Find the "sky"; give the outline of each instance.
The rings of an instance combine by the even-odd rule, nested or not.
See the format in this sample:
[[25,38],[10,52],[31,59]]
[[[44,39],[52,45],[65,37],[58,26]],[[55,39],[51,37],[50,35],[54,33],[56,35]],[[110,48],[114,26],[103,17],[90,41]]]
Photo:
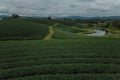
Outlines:
[[120,16],[120,0],[0,0],[0,15],[10,15],[14,13],[14,14],[18,14],[24,16],[49,16],[53,17],[58,16],[58,17],[67,16],[79,16],[88,17],[105,16]]

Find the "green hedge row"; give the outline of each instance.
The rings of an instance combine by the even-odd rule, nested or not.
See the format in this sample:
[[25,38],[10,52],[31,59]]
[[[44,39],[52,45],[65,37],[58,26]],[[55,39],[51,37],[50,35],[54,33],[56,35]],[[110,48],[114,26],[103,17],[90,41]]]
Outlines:
[[17,78],[9,79],[12,80],[119,80],[120,78],[120,74],[75,74],[77,75],[73,74],[58,74],[54,75],[42,75],[30,76]]
[[0,79],[5,79],[19,77],[25,76],[36,75],[51,74],[75,74],[90,73],[97,73],[95,74],[100,73],[109,73],[113,74],[120,73],[120,65],[106,64],[107,65],[103,64],[58,64],[54,65],[50,65],[34,66],[25,67],[17,68],[2,70],[0,70]]
[[72,64],[76,63],[74,64],[79,63],[86,63],[93,64],[97,63],[106,64],[120,64],[120,59],[108,58],[109,59],[105,58],[51,58],[49,59],[42,59],[34,60],[34,59],[22,61],[22,60],[17,62],[3,63],[0,64],[0,69],[9,69],[13,68],[22,67],[36,65],[42,65],[57,64]]

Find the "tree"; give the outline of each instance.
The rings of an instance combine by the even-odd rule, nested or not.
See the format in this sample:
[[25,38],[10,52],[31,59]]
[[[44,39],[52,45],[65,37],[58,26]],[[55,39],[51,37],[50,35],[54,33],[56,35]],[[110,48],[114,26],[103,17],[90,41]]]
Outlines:
[[12,14],[12,18],[19,18],[19,15],[17,14]]
[[53,18],[49,17],[47,18],[50,20]]

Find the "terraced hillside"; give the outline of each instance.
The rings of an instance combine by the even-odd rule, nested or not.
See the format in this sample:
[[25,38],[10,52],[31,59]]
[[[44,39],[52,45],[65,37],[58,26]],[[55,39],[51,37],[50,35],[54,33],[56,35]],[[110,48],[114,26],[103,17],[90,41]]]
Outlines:
[[79,28],[75,26],[70,26],[64,25],[60,23],[58,23],[60,24],[55,27],[54,26],[54,30],[55,34],[53,34],[53,39],[81,39],[79,38],[87,37],[87,38],[90,36],[84,36],[88,33],[92,33],[93,32],[92,28],[81,28],[83,27]]
[[[38,40],[43,39],[47,40],[54,39],[80,39],[84,37],[88,37],[86,38],[90,37],[85,35],[87,34],[92,33],[94,33],[94,27],[88,27],[90,26],[86,23],[75,21],[69,20],[57,19],[59,20],[55,19],[51,20],[47,19],[5,19],[0,21],[0,40]],[[113,34],[102,36],[100,37],[118,37],[119,39],[120,35],[120,30],[112,29],[108,28],[104,28],[107,30],[113,33]],[[52,33],[50,36],[49,33]],[[55,25],[55,27],[51,27],[53,26]],[[49,39],[48,37],[49,35]],[[56,25],[57,24],[59,25]]]
[[38,22],[33,22],[27,19],[4,19],[6,20],[1,20],[0,23],[0,40],[12,40],[10,39],[14,40],[18,40],[31,39],[42,39],[48,34],[49,28],[48,30],[48,25],[43,24]]
[[42,40],[22,41],[0,41],[0,80],[109,80],[119,80],[120,78],[120,51],[120,39],[97,39],[99,38],[94,39],[90,38],[92,39],[69,40],[54,40],[46,41]]

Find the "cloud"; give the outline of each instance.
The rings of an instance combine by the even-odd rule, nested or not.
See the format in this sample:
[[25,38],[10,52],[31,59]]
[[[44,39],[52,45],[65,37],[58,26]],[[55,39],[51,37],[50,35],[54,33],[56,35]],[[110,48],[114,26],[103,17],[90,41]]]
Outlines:
[[93,2],[97,0],[95,0],[75,0],[78,2]]
[[9,15],[13,13],[19,14],[20,15],[37,16],[120,16],[120,1],[118,0],[0,0],[0,14],[9,14]]
[[0,13],[5,13],[9,12],[9,8],[4,7],[0,7]]

